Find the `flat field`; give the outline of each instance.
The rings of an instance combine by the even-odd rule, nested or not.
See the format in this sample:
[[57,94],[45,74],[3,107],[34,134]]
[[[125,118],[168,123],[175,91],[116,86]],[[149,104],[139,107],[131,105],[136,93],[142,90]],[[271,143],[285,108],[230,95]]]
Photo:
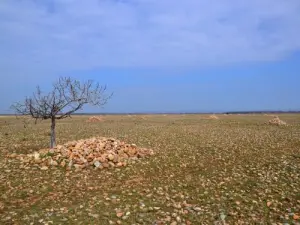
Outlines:
[[0,117],[0,224],[153,224],[283,224],[300,224],[300,115],[292,115],[284,114],[279,117],[288,123],[288,126],[278,126],[263,124],[273,117],[269,115],[218,115],[219,119],[209,119],[207,115],[190,115],[104,116],[101,122],[87,123],[88,116],[75,116],[69,119],[62,120],[57,123],[57,143],[62,144],[68,141],[98,136],[113,137],[142,147],[151,148],[155,151],[155,155],[122,168],[111,168],[100,170],[87,169],[77,172],[55,167],[44,171],[34,166],[26,169],[20,167],[20,162],[16,159],[7,158],[7,154],[16,153],[30,153],[49,146],[50,125],[47,120],[35,125],[31,123],[25,129],[23,122],[13,117]]

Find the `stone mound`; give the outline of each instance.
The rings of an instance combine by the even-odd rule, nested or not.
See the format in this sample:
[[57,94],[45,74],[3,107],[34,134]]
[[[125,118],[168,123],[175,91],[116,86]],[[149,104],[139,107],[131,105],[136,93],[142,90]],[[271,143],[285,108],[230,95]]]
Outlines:
[[20,155],[13,154],[8,157],[21,159],[22,164],[26,167],[30,165],[38,165],[40,169],[47,170],[49,166],[57,166],[64,167],[69,170],[69,169],[74,168],[78,170],[86,168],[96,168],[100,169],[112,167],[121,167],[133,162],[134,161],[146,156],[153,155],[153,150],[144,148],[139,148],[134,144],[129,144],[113,138],[97,137],[88,139],[68,142],[63,145],[59,145],[52,149],[42,149],[32,154]]
[[90,117],[87,121],[88,122],[99,122],[103,121],[103,118],[99,116],[94,116]]
[[272,125],[276,125],[281,126],[287,125],[287,123],[281,120],[280,119],[278,116],[275,116],[274,118],[268,121],[268,124]]
[[215,115],[211,115],[210,114],[209,119],[218,119],[220,118]]

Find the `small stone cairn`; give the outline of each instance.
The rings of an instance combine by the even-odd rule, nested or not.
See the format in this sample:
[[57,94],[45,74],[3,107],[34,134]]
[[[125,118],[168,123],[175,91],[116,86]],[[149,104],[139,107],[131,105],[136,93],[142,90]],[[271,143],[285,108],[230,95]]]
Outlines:
[[88,168],[101,169],[113,167],[122,167],[139,159],[140,158],[146,157],[154,154],[153,150],[144,148],[139,148],[134,144],[127,144],[124,142],[113,138],[100,137],[68,142],[63,145],[59,145],[52,149],[42,149],[31,154],[12,154],[8,156],[11,158],[18,158],[25,167],[32,165],[37,165],[42,170],[46,170],[50,167],[63,167],[70,171],[73,167],[77,170]]
[[215,115],[211,115],[210,114],[209,119],[218,120],[220,118]]
[[281,119],[277,116],[274,116],[273,119],[269,120],[268,123],[269,124],[271,125],[284,126],[288,124],[284,121],[280,120]]
[[100,116],[93,116],[89,118],[88,118],[87,122],[102,122],[103,120],[104,119]]

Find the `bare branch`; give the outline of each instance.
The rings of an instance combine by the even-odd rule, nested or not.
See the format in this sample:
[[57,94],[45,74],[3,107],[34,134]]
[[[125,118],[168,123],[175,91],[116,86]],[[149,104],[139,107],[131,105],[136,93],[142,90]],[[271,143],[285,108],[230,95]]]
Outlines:
[[84,105],[89,104],[95,106],[101,106],[105,105],[112,95],[105,95],[106,90],[106,86],[100,86],[99,83],[94,83],[91,79],[83,83],[77,80],[73,80],[69,77],[60,77],[57,82],[53,84],[53,90],[47,94],[43,94],[39,86],[36,90],[31,98],[26,98],[23,104],[21,103],[17,103],[12,106],[13,110],[18,114],[23,115],[29,115],[33,118],[37,120],[41,119],[42,120],[48,119],[54,117],[58,119],[62,119],[67,117],[79,110],[83,108]]

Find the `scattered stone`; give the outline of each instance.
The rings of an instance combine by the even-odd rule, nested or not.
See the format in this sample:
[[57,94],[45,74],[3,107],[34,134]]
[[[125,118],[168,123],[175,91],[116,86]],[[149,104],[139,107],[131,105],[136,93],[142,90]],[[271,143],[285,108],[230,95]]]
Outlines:
[[8,156],[11,158],[16,158],[17,156],[17,154],[16,153],[12,153],[12,154]]
[[99,161],[95,161],[94,164],[95,167],[98,168],[102,165],[101,164]]
[[223,221],[225,221],[226,216],[223,212],[221,213],[220,214],[220,219]]
[[122,217],[124,213],[122,212],[118,212],[117,211],[116,216],[120,218],[121,217]]
[[194,207],[193,209],[198,212],[200,212],[202,209],[199,207]]
[[66,162],[64,161],[63,160],[60,164],[61,167],[65,167],[66,166]]
[[109,154],[107,158],[111,161],[114,159],[114,155],[110,154]]
[[47,166],[43,166],[39,168],[42,170],[48,170],[48,167]]
[[82,165],[78,164],[74,164],[75,169],[78,170],[80,170],[84,167]]
[[166,222],[170,222],[172,218],[169,216],[168,215],[165,219]]
[[96,218],[96,219],[99,218],[99,214],[95,214],[89,213],[88,215],[91,217]]
[[178,204],[174,203],[173,206],[174,208],[179,209],[181,208],[181,206],[178,202]]
[[57,166],[58,165],[57,161],[51,160],[53,159],[50,159],[50,163],[48,163],[52,166]]
[[116,167],[122,167],[124,164],[122,162],[118,162],[116,165]]
[[4,203],[0,202],[0,211],[4,209]]
[[123,216],[122,218],[123,220],[127,220],[128,218],[128,216]]

